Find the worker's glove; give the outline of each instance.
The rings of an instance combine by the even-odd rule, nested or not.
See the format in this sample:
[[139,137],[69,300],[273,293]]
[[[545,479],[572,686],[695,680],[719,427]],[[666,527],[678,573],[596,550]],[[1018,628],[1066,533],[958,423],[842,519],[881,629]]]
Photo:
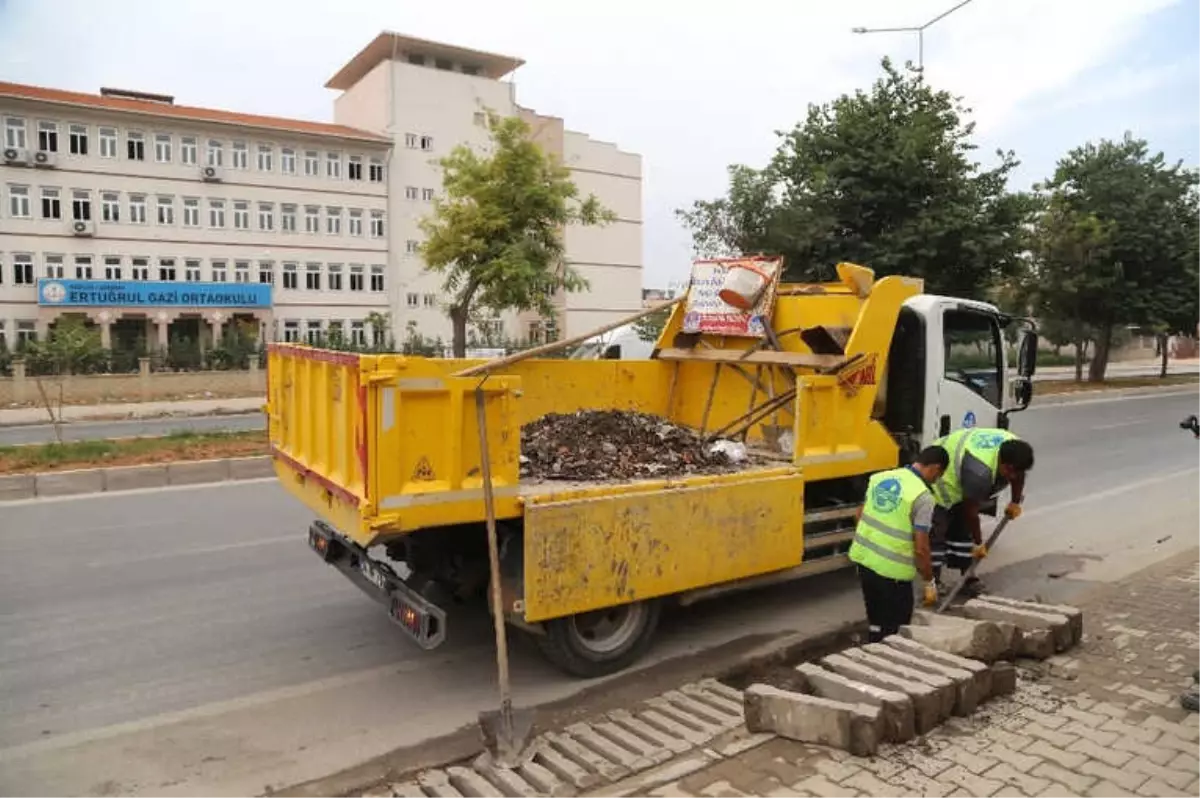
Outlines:
[[924,606],[929,607],[933,606],[937,603],[938,597],[938,589],[935,581],[928,581],[924,583],[923,598],[923,602]]
[[1020,517],[1022,513],[1022,508],[1019,503],[1011,502],[1006,506],[1004,513],[1007,519],[1014,520]]
[[982,543],[974,546],[972,553],[973,558],[977,560],[983,560],[988,554],[988,550],[987,545]]

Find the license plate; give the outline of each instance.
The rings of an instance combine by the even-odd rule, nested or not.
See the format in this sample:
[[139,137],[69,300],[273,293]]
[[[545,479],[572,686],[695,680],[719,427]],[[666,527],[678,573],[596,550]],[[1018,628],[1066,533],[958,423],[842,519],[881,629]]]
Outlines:
[[358,567],[363,576],[383,592],[389,592],[389,583],[387,578],[383,572],[368,560],[365,558],[360,558]]

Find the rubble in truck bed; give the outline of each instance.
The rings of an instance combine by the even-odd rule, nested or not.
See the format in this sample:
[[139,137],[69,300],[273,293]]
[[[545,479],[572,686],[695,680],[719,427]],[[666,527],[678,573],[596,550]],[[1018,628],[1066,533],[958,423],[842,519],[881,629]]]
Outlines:
[[524,426],[521,435],[521,477],[536,480],[615,481],[735,471],[753,464],[758,458],[744,454],[738,443],[721,442],[715,447],[690,429],[673,424],[658,416],[629,411],[605,410],[586,410],[568,414],[549,414]]

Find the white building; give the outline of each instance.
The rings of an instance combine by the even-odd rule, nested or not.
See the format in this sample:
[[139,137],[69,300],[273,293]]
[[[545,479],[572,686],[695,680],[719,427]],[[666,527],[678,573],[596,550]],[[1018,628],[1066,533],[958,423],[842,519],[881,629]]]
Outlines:
[[139,338],[153,349],[177,334],[210,344],[231,319],[259,325],[260,335],[297,341],[339,324],[345,336],[365,340],[372,332],[365,323],[369,312],[388,312],[394,303],[388,270],[388,138],[346,126],[182,106],[169,97],[111,90],[95,95],[0,82],[0,120],[3,148],[0,164],[0,336],[9,345],[42,331],[63,313],[82,313],[100,327],[104,341],[131,346]]
[[[389,179],[389,210],[392,272],[398,276],[396,319],[399,327],[412,319],[423,334],[450,339],[450,323],[442,306],[441,277],[425,272],[418,250],[422,238],[417,221],[430,212],[432,200],[442,187],[441,170],[436,162],[461,143],[483,148],[487,144],[486,115],[488,110],[503,116],[520,115],[530,122],[535,140],[569,167],[582,195],[594,193],[604,206],[614,211],[618,221],[604,228],[570,227],[565,232],[568,261],[590,284],[590,290],[558,297],[559,317],[552,322],[566,336],[582,333],[641,308],[642,228],[640,156],[621,151],[617,146],[565,128],[562,119],[541,115],[517,105],[514,84],[501,80],[523,64],[522,60],[384,32],[374,39],[325,84],[342,93],[335,102],[335,122],[390,137],[394,145]],[[545,324],[535,316],[526,314],[503,320],[509,336],[517,338],[541,337]]]

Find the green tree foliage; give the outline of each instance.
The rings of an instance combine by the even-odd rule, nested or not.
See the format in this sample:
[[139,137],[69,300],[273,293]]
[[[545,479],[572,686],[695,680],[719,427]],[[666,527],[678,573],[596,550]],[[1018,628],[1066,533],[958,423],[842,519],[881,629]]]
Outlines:
[[633,324],[636,332],[640,340],[648,342],[656,342],[670,317],[671,309],[667,308],[636,320]]
[[[49,416],[58,442],[62,442],[62,410],[65,398],[65,381],[70,375],[91,373],[102,370],[108,357],[101,344],[100,333],[77,316],[64,316],[57,320],[44,339],[27,344],[22,353],[33,376],[43,405]],[[48,390],[47,381],[51,383]]]
[[587,289],[587,282],[564,261],[563,227],[570,224],[598,225],[616,218],[592,195],[581,199],[567,169],[530,139],[528,124],[516,117],[502,118],[489,112],[490,153],[482,155],[462,144],[442,160],[444,196],[435,201],[433,215],[420,223],[426,239],[422,249],[427,268],[443,276],[443,289],[449,296],[448,313],[452,322],[454,356],[463,358],[467,343],[467,328],[473,308],[480,307],[499,312],[506,310],[535,310],[549,317],[553,312],[551,300],[558,290],[575,291]]
[[1039,221],[1036,250],[1040,259],[1032,292],[1041,307],[1069,312],[1065,317],[1094,333],[1094,354],[1089,365],[1088,381],[1103,381],[1116,330],[1125,325],[1137,325],[1160,332],[1194,332],[1197,319],[1197,197],[1198,175],[1178,163],[1168,166],[1162,153],[1151,155],[1147,143],[1128,134],[1119,142],[1104,140],[1074,149],[1059,161],[1053,177],[1040,187],[1046,193],[1047,209]]
[[901,274],[924,277],[929,291],[968,297],[981,297],[995,278],[1014,272],[1023,244],[1022,226],[1031,212],[1030,198],[1005,192],[1006,179],[1017,163],[1011,152],[999,152],[1000,165],[986,171],[973,161],[972,124],[963,120],[968,112],[949,92],[932,90],[918,72],[902,73],[884,59],[883,74],[868,91],[842,96],[830,103],[809,107],[807,119],[785,134],[769,166],[760,170],[745,166],[729,167],[730,185],[726,197],[697,203],[679,214],[692,231],[697,250],[702,256],[759,252],[784,255],[789,279],[807,281],[831,279],[836,262],[851,261],[868,265],[880,275]]

